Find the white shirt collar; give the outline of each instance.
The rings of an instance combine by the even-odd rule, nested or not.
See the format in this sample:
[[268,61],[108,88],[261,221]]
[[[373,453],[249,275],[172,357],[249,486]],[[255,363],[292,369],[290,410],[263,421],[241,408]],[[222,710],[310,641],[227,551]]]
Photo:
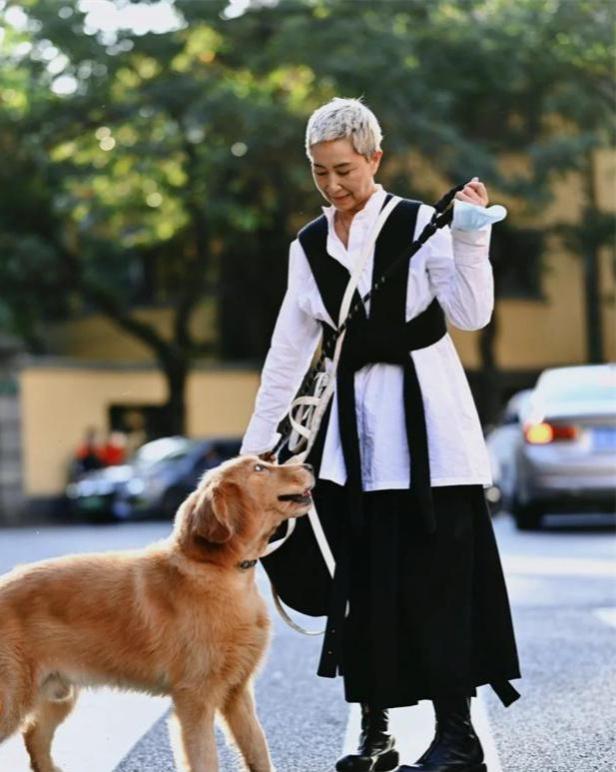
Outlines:
[[[378,215],[386,195],[386,192],[381,184],[376,184],[376,189],[367,201],[363,208],[354,216],[354,221],[363,219]],[[333,220],[336,210],[334,205],[323,206],[322,210],[327,219],[329,224],[333,226]]]

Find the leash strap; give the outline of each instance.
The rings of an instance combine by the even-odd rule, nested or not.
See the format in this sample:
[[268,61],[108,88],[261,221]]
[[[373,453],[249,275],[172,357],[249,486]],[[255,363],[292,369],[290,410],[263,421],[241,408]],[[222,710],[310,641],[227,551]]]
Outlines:
[[330,369],[319,372],[314,387],[318,395],[313,394],[300,396],[293,401],[289,414],[289,420],[293,431],[306,440],[306,446],[294,457],[301,461],[305,460],[315,440],[324,414],[335,389],[335,377],[346,331],[346,326],[351,310],[351,304],[360,279],[381,230],[392,211],[401,201],[400,197],[392,196],[380,213],[363,247],[362,251],[348,283],[340,307],[338,321],[338,331]]

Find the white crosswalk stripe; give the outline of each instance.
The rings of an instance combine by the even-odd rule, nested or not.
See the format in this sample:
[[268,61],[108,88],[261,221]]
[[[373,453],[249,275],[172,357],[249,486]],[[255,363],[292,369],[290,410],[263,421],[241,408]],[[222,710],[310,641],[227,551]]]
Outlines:
[[[169,700],[136,693],[114,691],[110,689],[100,689],[95,691],[82,691],[74,711],[58,729],[53,746],[54,761],[67,772],[111,772],[138,741],[167,710],[170,704]],[[0,746],[0,772],[28,772],[30,768],[26,751],[21,737],[16,735]]]

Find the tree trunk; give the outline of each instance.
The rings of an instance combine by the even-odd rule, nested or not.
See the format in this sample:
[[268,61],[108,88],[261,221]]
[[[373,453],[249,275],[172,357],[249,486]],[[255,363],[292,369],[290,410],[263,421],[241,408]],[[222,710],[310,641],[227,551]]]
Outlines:
[[161,430],[165,436],[186,434],[186,408],[185,399],[186,383],[189,370],[189,365],[187,361],[175,358],[161,363],[167,386],[167,399],[163,406],[162,413]]

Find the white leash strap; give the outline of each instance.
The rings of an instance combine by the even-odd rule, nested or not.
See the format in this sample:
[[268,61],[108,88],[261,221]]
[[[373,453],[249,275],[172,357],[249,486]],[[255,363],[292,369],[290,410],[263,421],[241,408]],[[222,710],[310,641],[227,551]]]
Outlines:
[[287,527],[285,535],[274,541],[269,542],[265,552],[259,557],[265,557],[272,553],[280,547],[291,535],[295,528],[296,522],[296,518],[290,518],[286,521]]
[[[311,395],[300,396],[293,401],[289,414],[292,430],[307,441],[305,449],[300,453],[292,457],[287,463],[303,462],[312,448],[324,414],[335,389],[336,373],[346,332],[346,328],[337,338],[330,371],[320,374],[323,389],[319,396]],[[389,215],[401,199],[394,196],[381,211],[366,242],[348,283],[341,304],[338,321],[338,329],[344,324],[348,316],[356,289],[379,234]],[[313,503],[308,513],[309,520],[319,548],[331,577],[333,578],[336,565],[334,557]],[[276,608],[286,623],[294,630],[306,635],[322,635],[325,631],[309,631],[294,622],[284,608],[272,583],[271,588]],[[264,556],[269,555],[280,547],[291,535],[295,526],[295,519],[289,519],[285,536],[269,543]],[[345,616],[348,615],[349,607],[348,601]],[[315,389],[319,391],[318,381]]]
[[281,601],[275,589],[274,585],[270,583],[272,594],[276,608],[283,619],[292,629],[304,635],[315,636],[323,635],[325,631],[323,630],[307,630],[295,622],[289,615],[283,606]]
[[[307,445],[296,458],[304,460],[312,448],[324,414],[335,389],[336,373],[346,332],[346,329],[337,338],[330,370],[319,376],[325,384],[319,396],[309,395],[297,397],[292,403],[289,415],[292,430],[307,440]],[[348,316],[356,289],[379,234],[390,213],[401,200],[399,197],[393,196],[380,213],[368,237],[348,283],[341,303],[338,320],[338,330],[344,324]],[[316,388],[318,392],[319,385],[317,380]]]

